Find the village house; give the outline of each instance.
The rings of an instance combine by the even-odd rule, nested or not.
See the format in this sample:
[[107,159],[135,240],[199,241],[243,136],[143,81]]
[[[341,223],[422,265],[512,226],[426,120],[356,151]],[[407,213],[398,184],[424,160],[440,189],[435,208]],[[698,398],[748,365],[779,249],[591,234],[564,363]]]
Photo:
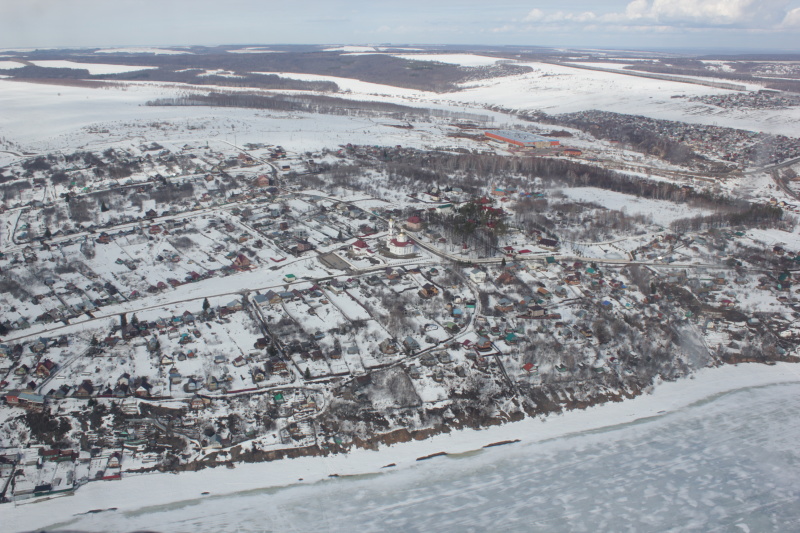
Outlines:
[[529,306],[528,311],[529,316],[531,316],[535,318],[544,317],[546,312],[544,308],[538,305],[532,305],[534,306]]
[[411,231],[420,231],[422,228],[422,219],[417,216],[412,216],[407,219],[406,224],[407,229]]
[[544,238],[540,238],[538,243],[539,247],[552,251],[557,251],[558,247],[558,241],[552,239]]
[[513,311],[514,307],[513,301],[508,298],[502,297],[495,306],[495,310],[499,313],[505,313]]
[[27,409],[38,410],[43,409],[46,401],[45,397],[31,392],[25,391],[14,390],[10,391],[4,396],[6,401],[9,406],[19,406]]
[[236,268],[244,270],[251,268],[251,261],[243,254],[238,254],[234,260],[233,264]]
[[418,292],[421,298],[427,299],[431,298],[439,294],[439,291],[437,287],[430,283],[425,283],[422,287]]
[[37,377],[41,378],[45,378],[49,377],[56,366],[50,359],[46,359],[39,363],[36,368],[34,372]]
[[486,272],[476,268],[469,272],[469,277],[472,282],[477,284],[481,284],[485,282],[487,276]]
[[500,285],[508,285],[513,283],[517,279],[509,270],[505,270],[495,279],[495,284]]
[[356,257],[364,256],[372,254],[373,252],[365,241],[361,239],[357,239],[350,247],[349,250],[352,255]]
[[206,408],[207,403],[210,403],[210,401],[199,396],[195,395],[190,401],[190,408],[194,410],[198,410]]
[[406,351],[412,353],[420,350],[420,346],[418,342],[410,336],[407,336],[403,341],[403,345]]
[[398,353],[398,348],[396,344],[392,338],[387,338],[379,344],[379,349],[382,354],[390,355]]
[[79,398],[88,398],[94,394],[94,387],[91,380],[84,380],[76,389],[72,396]]
[[234,300],[230,302],[224,307],[229,311],[227,312],[237,312],[242,310],[243,309],[243,305],[241,301],[242,300]]
[[488,337],[483,336],[478,338],[478,339],[473,346],[477,351],[482,352],[486,352],[491,351],[493,347],[491,342]]

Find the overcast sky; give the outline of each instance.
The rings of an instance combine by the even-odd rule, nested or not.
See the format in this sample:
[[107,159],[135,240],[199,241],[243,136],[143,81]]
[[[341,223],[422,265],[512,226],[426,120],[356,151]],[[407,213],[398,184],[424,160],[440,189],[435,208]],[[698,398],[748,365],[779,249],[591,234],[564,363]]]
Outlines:
[[97,47],[138,45],[307,44],[467,44],[639,48],[711,48],[800,51],[800,0],[563,0],[559,1],[477,0],[281,0],[0,0],[0,47]]

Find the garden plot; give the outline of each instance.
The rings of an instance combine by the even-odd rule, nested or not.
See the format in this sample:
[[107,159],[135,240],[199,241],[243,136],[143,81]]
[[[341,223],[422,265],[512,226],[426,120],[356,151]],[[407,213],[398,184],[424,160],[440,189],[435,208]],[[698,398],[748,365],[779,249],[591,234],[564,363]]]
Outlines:
[[362,364],[366,368],[371,368],[388,365],[404,358],[404,354],[400,351],[395,354],[384,354],[380,351],[379,346],[382,341],[388,338],[384,329],[376,321],[369,321],[366,326],[357,332],[357,334],[347,341],[343,343],[343,348],[356,347]]
[[364,368],[360,360],[355,359],[359,356],[348,356],[343,354],[340,358],[329,358],[328,361],[332,374],[337,375],[343,375],[355,373],[363,373]]
[[360,305],[356,299],[348,293],[337,294],[333,291],[326,289],[325,294],[328,299],[339,311],[344,317],[350,321],[363,320],[369,320],[372,318],[362,305]]
[[339,327],[343,325],[349,325],[349,321],[341,313],[337,308],[329,304],[322,304],[315,307],[304,301],[294,301],[284,302],[284,307],[287,313],[304,332],[307,338],[313,336],[317,333],[323,334],[330,329]]
[[13,323],[18,320],[26,320],[32,323],[35,318],[45,312],[49,302],[34,300],[30,298],[36,294],[48,295],[49,291],[45,285],[38,283],[29,286],[26,282],[29,278],[28,273],[4,270],[5,274],[12,280],[4,282],[3,290],[0,294],[0,302],[4,308],[3,317]]
[[[176,254],[183,259],[182,264],[186,265],[184,269],[198,271],[199,274],[203,274],[209,270],[216,270],[211,265],[205,266],[209,256],[206,252],[206,248],[198,244],[206,240],[198,233],[194,233],[190,235],[172,236],[166,238],[166,241],[174,252],[169,252]],[[185,278],[179,278],[180,282]]]
[[411,380],[417,394],[423,403],[435,403],[447,400],[449,396],[449,386],[445,384],[445,381],[437,382],[433,377],[434,371],[422,372],[419,378]]
[[738,303],[737,307],[745,312],[770,313],[774,313],[785,314],[787,310],[785,306],[775,300],[775,295],[770,291],[757,289],[757,282],[753,281],[746,286],[741,288],[737,288],[735,292]]
[[[182,281],[190,271],[188,267],[182,264],[181,256],[165,236],[159,235],[151,241],[141,235],[137,238],[128,237],[127,242],[115,241],[126,256],[139,264],[141,268],[136,271],[146,285],[133,288],[141,290],[147,289],[147,285],[154,285],[172,278]],[[128,266],[113,264],[121,254],[112,252],[113,248],[109,246],[99,245],[95,248],[98,252],[97,257],[101,257],[100,251],[109,250],[103,254],[105,260],[112,272],[129,272]]]
[[291,360],[304,376],[306,375],[312,378],[316,378],[328,376],[332,374],[346,374],[348,371],[346,365],[340,362],[336,362],[332,359],[330,365],[324,357],[320,358],[312,358],[310,354],[295,353],[291,355]]
[[300,238],[318,247],[329,241],[337,236],[338,232],[320,225],[319,223],[302,220],[297,220],[295,228],[293,228],[295,233],[295,239]]
[[197,233],[192,235],[191,237],[202,251],[202,253],[195,253],[199,258],[201,262],[204,254],[204,259],[213,263],[220,263],[214,267],[230,264],[229,254],[237,253],[240,248],[238,244],[234,241],[225,233],[209,226]]
[[158,356],[149,353],[143,344],[133,341],[121,341],[113,348],[109,349],[107,353],[92,360],[87,361],[80,359],[73,365],[74,371],[72,375],[79,376],[75,384],[79,384],[83,379],[91,379],[95,386],[102,384],[113,384],[124,373],[128,373],[132,378],[141,377],[148,377],[148,383],[154,387],[150,394],[155,396],[164,393],[168,384],[164,378],[167,373],[162,371]]
[[367,256],[359,257],[351,257],[345,253],[339,252],[332,252],[336,257],[345,263],[350,265],[356,269],[366,269],[377,265],[378,264],[385,264],[385,261],[383,257],[376,254],[373,254],[368,257]]

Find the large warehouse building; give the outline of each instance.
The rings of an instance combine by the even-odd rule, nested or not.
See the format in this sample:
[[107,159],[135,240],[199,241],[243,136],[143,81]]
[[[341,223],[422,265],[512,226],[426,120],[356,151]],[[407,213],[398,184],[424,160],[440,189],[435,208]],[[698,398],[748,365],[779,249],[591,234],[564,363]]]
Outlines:
[[556,147],[561,144],[558,140],[547,138],[542,136],[519,130],[492,130],[484,132],[486,136],[492,139],[504,142],[526,148],[545,148]]

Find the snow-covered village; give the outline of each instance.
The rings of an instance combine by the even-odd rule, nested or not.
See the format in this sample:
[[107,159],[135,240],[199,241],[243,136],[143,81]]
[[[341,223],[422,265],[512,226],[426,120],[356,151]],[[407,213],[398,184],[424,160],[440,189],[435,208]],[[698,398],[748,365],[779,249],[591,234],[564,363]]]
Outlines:
[[[182,472],[375,449],[469,428],[486,428],[636,397],[708,367],[754,363],[769,365],[800,362],[800,279],[798,99],[791,93],[766,88],[761,80],[709,81],[714,71],[697,76],[617,72],[635,62],[623,55],[567,57],[345,47],[314,51],[314,61],[386,61],[398,67],[397,86],[304,68],[295,73],[278,70],[281,53],[231,47],[225,50],[10,51],[0,61],[0,176],[0,485],[3,502],[25,502],[80,492],[81,486],[164,472]],[[412,68],[442,73],[446,89],[402,77]]]

